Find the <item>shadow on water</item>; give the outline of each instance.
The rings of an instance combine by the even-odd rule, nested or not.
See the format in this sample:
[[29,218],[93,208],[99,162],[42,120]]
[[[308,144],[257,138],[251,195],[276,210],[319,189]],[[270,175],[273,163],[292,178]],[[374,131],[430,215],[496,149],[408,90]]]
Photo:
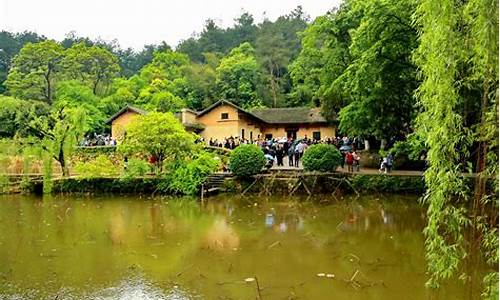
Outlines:
[[437,294],[425,289],[426,274],[422,232],[425,222],[425,212],[414,196],[368,196],[357,198],[334,199],[325,195],[307,201],[300,197],[245,197],[222,195],[210,198],[203,206],[195,198],[183,197],[142,198],[135,196],[103,196],[91,197],[57,196],[42,199],[30,196],[0,196],[0,299],[256,299],[331,299],[334,294],[336,299],[468,299],[465,286],[456,280],[446,284]]

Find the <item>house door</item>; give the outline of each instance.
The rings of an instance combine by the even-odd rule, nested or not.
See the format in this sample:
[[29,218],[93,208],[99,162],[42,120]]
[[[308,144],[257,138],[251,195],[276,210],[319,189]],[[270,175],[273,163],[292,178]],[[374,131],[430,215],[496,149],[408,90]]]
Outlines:
[[297,134],[298,128],[288,128],[286,129],[287,137],[288,138],[292,138],[294,141],[297,137]]

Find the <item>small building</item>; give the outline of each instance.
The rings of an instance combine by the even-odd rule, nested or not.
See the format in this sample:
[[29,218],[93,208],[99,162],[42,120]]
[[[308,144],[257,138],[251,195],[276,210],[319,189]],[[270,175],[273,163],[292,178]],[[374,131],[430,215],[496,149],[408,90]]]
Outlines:
[[137,115],[142,115],[147,114],[147,111],[143,110],[139,108],[128,105],[126,106],[109,118],[106,122],[107,125],[111,125],[111,136],[117,140],[120,140],[123,136],[125,132],[125,126],[131,122]]
[[[215,139],[220,141],[229,137],[252,140],[263,138],[302,138],[306,137],[318,140],[336,136],[336,128],[335,124],[326,120],[321,114],[319,108],[298,107],[292,108],[265,108],[248,111],[226,100],[220,100],[199,113],[189,109],[183,109],[180,113],[176,114],[180,122],[184,125],[186,129],[197,133],[206,140]],[[125,125],[132,121],[135,115],[148,113],[131,106],[127,106],[111,117],[107,123],[111,124],[112,136],[118,140],[123,136]]]

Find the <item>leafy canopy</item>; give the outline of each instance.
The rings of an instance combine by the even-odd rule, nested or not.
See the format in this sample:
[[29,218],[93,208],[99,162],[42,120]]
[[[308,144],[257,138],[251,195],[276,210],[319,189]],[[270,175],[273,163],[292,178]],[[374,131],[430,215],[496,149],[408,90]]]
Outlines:
[[182,160],[198,148],[195,144],[195,135],[187,132],[172,113],[152,112],[146,115],[137,116],[126,128],[126,133],[122,144],[119,145],[119,151],[129,155],[140,153],[144,155],[156,157],[159,170],[161,171],[164,161],[169,161]]

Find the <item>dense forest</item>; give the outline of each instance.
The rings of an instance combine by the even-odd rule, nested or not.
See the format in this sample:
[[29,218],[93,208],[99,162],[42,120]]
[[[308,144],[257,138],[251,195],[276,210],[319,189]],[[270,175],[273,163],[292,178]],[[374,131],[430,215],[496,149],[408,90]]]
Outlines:
[[[340,120],[340,127],[345,134],[368,136],[379,139],[400,138],[411,132],[415,109],[414,91],[418,84],[415,67],[410,55],[417,46],[417,31],[411,19],[414,8],[413,1],[401,1],[396,4],[378,3],[367,4],[360,1],[348,1],[312,22],[300,6],[273,21],[269,20],[256,24],[252,15],[244,13],[235,19],[233,27],[219,28],[214,20],[207,20],[201,32],[179,43],[175,49],[167,44],[148,45],[140,52],[120,48],[117,43],[79,37],[70,32],[60,43],[30,32],[18,33],[0,32],[1,63],[0,76],[0,91],[8,97],[2,101],[10,107],[16,106],[17,100],[36,101],[51,106],[63,104],[86,107],[91,117],[89,131],[103,131],[103,121],[127,103],[150,110],[175,111],[186,106],[199,111],[220,99],[227,99],[247,109],[262,107],[322,106],[325,117]],[[2,136],[11,136],[15,133],[10,125],[11,132],[0,131]],[[10,114],[2,112],[0,122]]]

